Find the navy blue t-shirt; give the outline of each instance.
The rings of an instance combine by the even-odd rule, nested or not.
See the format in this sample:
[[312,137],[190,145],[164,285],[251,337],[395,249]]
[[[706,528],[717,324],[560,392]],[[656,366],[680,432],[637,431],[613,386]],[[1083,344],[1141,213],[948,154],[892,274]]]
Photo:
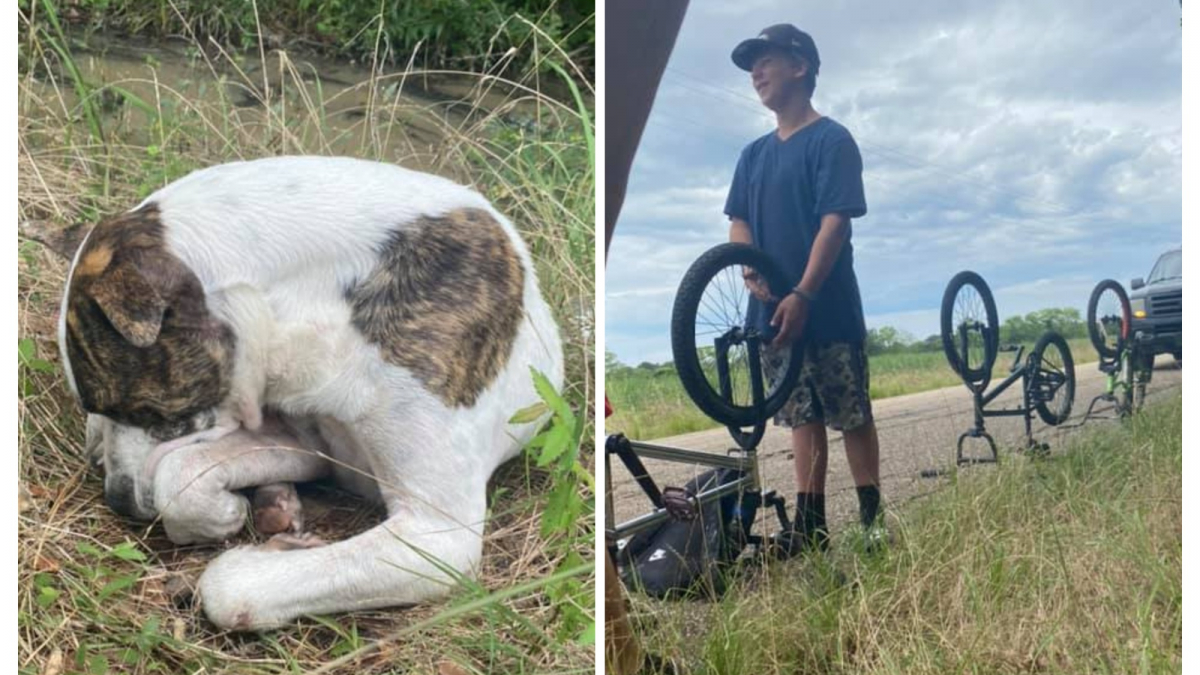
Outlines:
[[[861,217],[867,212],[862,179],[862,160],[857,146],[847,128],[825,116],[780,141],[775,130],[749,144],[741,153],[725,208],[726,215],[742,219],[750,225],[755,246],[767,252],[787,276],[791,288],[802,279],[823,215],[839,212],[849,218]],[[859,290],[853,268],[853,251],[849,235],[833,268],[810,308],[803,338],[809,343],[860,342],[866,334]],[[751,298],[749,321],[764,330],[775,310]]]

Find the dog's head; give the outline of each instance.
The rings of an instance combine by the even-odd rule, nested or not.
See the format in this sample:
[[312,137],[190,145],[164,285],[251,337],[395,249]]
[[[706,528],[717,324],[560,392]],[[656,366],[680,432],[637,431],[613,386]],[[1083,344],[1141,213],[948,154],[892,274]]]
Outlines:
[[113,426],[103,442],[106,500],[115,511],[133,517],[152,517],[151,491],[140,474],[145,459],[157,444],[214,426],[218,407],[229,395],[234,345],[232,330],[208,311],[203,287],[193,271],[167,248],[159,210],[151,204],[88,228],[80,226],[52,233],[25,233],[72,259],[60,311],[58,340],[65,377],[85,411],[108,418]]

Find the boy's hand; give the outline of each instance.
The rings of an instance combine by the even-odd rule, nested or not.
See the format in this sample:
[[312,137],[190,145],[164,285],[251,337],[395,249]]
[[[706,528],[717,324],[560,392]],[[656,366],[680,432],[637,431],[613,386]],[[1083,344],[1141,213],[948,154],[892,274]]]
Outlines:
[[770,345],[775,348],[786,347],[801,337],[806,326],[810,302],[795,293],[790,293],[779,303],[769,325],[779,331]]

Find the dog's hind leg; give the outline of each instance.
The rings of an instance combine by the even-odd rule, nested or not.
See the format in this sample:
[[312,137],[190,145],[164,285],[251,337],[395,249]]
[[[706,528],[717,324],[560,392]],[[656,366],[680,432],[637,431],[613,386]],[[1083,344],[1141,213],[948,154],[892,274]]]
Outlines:
[[456,504],[454,517],[426,507],[390,509],[391,516],[382,524],[356,537],[317,548],[275,551],[271,546],[243,547],[226,552],[208,566],[198,584],[205,613],[213,623],[224,629],[257,630],[278,627],[302,616],[414,604],[446,596],[462,577],[474,577],[481,557],[486,484],[480,480],[464,503]]

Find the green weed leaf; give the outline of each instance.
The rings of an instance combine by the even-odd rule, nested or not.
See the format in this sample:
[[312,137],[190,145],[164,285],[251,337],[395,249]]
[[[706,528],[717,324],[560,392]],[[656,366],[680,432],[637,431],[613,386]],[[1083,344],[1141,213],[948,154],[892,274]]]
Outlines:
[[101,601],[105,600],[113,595],[131,587],[137,582],[137,575],[123,575],[108,582],[100,591],[97,595],[97,599]]
[[87,670],[91,675],[107,675],[109,672],[109,663],[107,658],[103,655],[96,655],[89,658]]
[[19,357],[21,363],[25,363],[35,356],[35,346],[33,340],[28,338],[21,338],[19,341]]
[[55,588],[48,586],[42,586],[39,589],[36,599],[37,604],[42,608],[47,608],[57,600],[61,593]]
[[535,369],[531,368],[535,389],[540,397],[554,412],[561,420],[573,419],[573,415],[568,404],[555,389],[546,376]]
[[580,499],[574,482],[569,480],[562,480],[556,484],[549,497],[547,506],[543,515],[542,534],[547,537],[569,531],[571,527],[582,510],[582,499]]
[[539,468],[543,468],[550,464],[567,452],[573,439],[570,428],[562,425],[554,425],[545,433],[544,443],[541,447],[541,452],[537,459],[536,464]]
[[147,558],[145,554],[138,550],[132,542],[127,541],[118,545],[111,550],[111,554],[115,557],[124,560],[134,562],[146,562]]
[[578,645],[587,647],[595,645],[596,635],[596,624],[594,619],[588,622],[588,623],[576,638],[574,642]]
[[543,402],[539,402],[517,411],[509,420],[509,424],[522,424],[535,422],[549,411],[549,407]]
[[19,360],[20,364],[30,369],[38,372],[51,373],[55,371],[55,364],[37,357],[37,351],[36,344],[31,338],[21,338],[18,345],[19,353]]
[[76,543],[76,550],[81,553],[90,556],[99,558],[105,555],[104,551],[89,543],[81,541]]

